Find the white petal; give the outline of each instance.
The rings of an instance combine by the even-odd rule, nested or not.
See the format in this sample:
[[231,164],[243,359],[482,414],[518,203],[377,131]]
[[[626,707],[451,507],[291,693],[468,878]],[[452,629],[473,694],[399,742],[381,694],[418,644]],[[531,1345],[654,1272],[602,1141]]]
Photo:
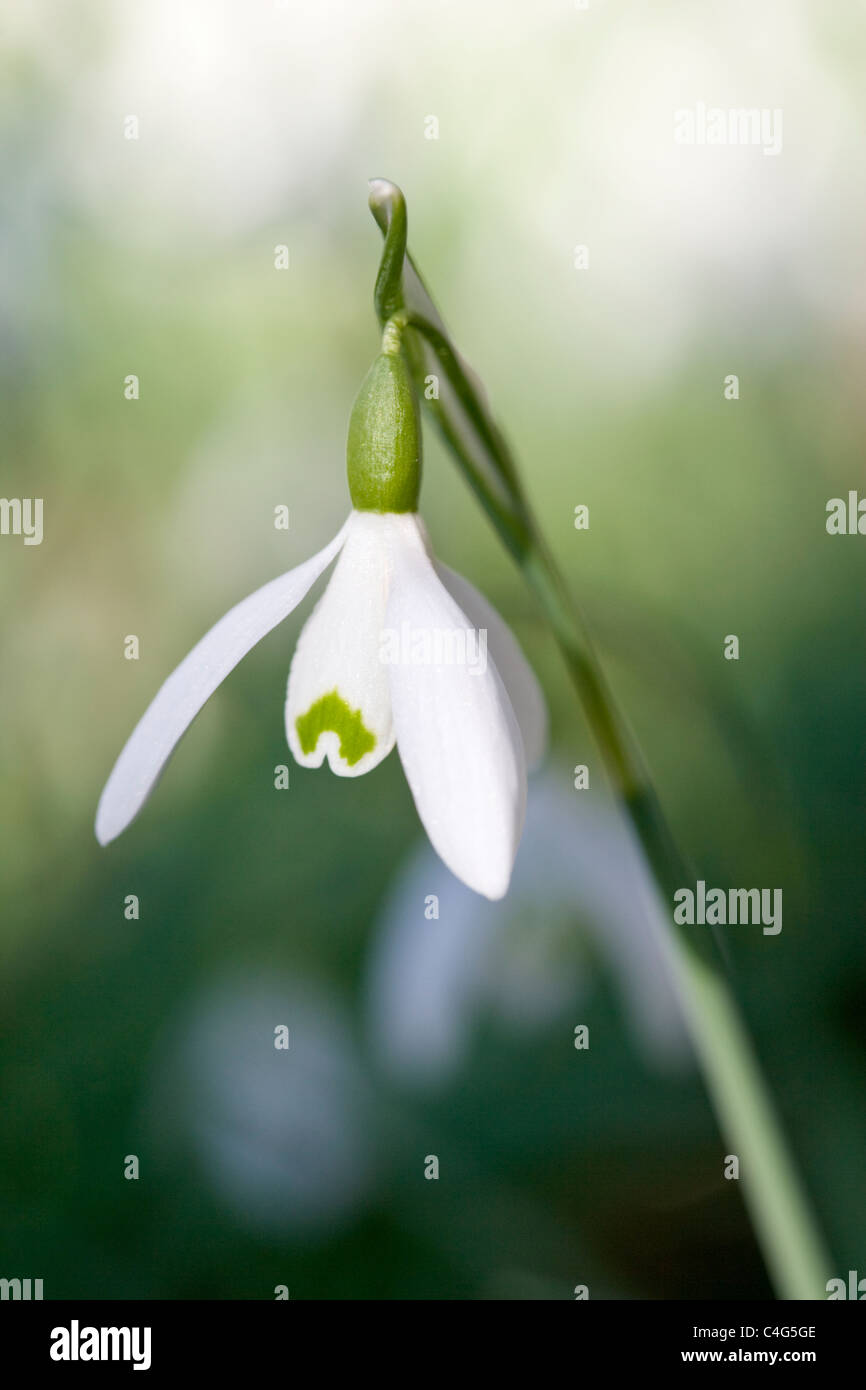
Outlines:
[[[417,520],[407,517],[405,531],[393,545],[393,573],[386,620],[389,627],[428,639],[430,660],[405,659],[389,667],[394,724],[400,756],[422,821],[434,848],[454,874],[470,887],[493,900],[503,897],[507,890],[525,813],[526,777],[523,744],[508,695],[492,660],[455,662],[442,657],[448,640],[475,628],[444,587],[427,555]],[[424,655],[422,641],[409,655]]]
[[437,561],[436,570],[449,593],[478,629],[487,631],[488,650],[506,687],[523,739],[528,770],[536,768],[542,762],[547,742],[547,712],[545,700],[539,683],[510,628],[492,605],[465,577]]
[[327,588],[301,633],[290,669],[285,712],[287,738],[295,760],[307,767],[320,767],[326,755],[333,772],[350,777],[361,775],[377,765],[395,746],[387,665],[382,662],[380,648],[387,598],[390,548],[388,539],[394,516],[358,511],[352,515],[343,551]]
[[117,761],[100,798],[95,825],[97,839],[104,845],[120,834],[139,812],[181,736],[224,678],[263,637],[292,612],[343,545],[348,522],[323,550],[293,569],[258,589],[224,615],[166,680],[134,730]]

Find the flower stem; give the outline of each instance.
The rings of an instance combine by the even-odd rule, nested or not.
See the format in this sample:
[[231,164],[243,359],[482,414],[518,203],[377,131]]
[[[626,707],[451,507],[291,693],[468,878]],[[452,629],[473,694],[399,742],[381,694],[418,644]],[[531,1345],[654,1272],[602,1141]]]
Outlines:
[[[433,414],[452,453],[547,616],[615,790],[646,855],[663,902],[671,908],[674,892],[695,879],[671,834],[636,743],[612,696],[584,621],[533,516],[513,455],[491,416],[481,388],[455,348],[407,250],[406,202],[397,186],[378,179],[371,186],[370,207],[386,239],[374,295],[381,324],[398,311],[406,315],[403,345],[417,389]],[[724,1141],[738,1158],[745,1200],[770,1277],[779,1298],[807,1300],[824,1298],[831,1264],[788,1148],[731,987],[720,939],[675,923],[670,912],[669,961]],[[442,373],[447,391],[430,398],[424,388],[431,367]]]

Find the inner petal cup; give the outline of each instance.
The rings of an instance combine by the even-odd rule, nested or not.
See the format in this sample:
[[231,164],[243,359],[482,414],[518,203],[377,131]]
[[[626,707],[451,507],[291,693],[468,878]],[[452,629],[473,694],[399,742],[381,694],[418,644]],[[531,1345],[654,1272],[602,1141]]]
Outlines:
[[307,767],[320,767],[326,756],[332,770],[340,776],[359,776],[376,766],[395,746],[387,666],[383,660],[382,641],[390,571],[390,533],[396,517],[370,512],[353,513],[344,549],[326,590],[303,629],[291,664],[285,712],[287,738],[295,760]]

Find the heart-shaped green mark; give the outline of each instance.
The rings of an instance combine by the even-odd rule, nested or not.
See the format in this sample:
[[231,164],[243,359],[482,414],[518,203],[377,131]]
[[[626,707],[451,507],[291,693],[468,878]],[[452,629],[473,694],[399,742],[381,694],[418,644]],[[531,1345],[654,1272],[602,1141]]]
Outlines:
[[352,710],[336,689],[316,700],[306,713],[296,718],[296,728],[303,753],[310,755],[315,749],[322,732],[334,731],[340,738],[340,755],[349,766],[353,766],[376,746],[376,737],[364,725],[360,710]]

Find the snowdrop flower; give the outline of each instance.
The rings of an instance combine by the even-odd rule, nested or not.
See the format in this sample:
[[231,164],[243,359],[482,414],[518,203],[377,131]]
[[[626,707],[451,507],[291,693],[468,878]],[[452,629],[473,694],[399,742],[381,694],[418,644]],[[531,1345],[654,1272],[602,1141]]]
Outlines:
[[[316,1241],[346,1224],[370,1201],[378,1185],[382,1162],[379,1111],[358,1054],[358,1044],[341,1001],[318,982],[237,963],[199,988],[164,1030],[154,1054],[143,1115],[161,1162],[187,1165],[191,1155],[217,1199],[253,1232]],[[278,1047],[276,1033],[287,1030]]]
[[546,735],[545,705],[536,680],[506,623],[466,580],[435,561],[417,510],[421,470],[421,439],[417,403],[400,347],[402,324],[397,317],[385,326],[381,350],[360,390],[350,418],[347,453],[352,512],[340,531],[320,552],[243,600],[216,624],[165,682],[124,747],[102,794],[96,817],[96,836],[103,845],[121,833],[141,809],[181,736],[215,690],[246,653],[295,609],[324,570],[339,556],[327,589],[302,631],[290,669],[285,715],[287,740],[298,763],[318,768],[326,757],[337,776],[356,777],[377,766],[396,744],[420,818],[435,849],[454,874],[476,892],[496,900],[506,893],[524,819],[527,767],[540,759]]
[[[382,910],[366,973],[366,1013],[374,1054],[390,1076],[408,1085],[438,1087],[451,1081],[469,1055],[479,1023],[486,1016],[514,1034],[533,1037],[561,1024],[588,995],[599,965],[609,970],[635,1041],[648,1063],[661,1071],[688,1064],[692,1054],[668,956],[666,918],[643,854],[626,820],[614,804],[565,789],[549,773],[534,782],[530,791],[526,827],[506,904],[483,903],[437,863],[426,845],[420,845],[398,876]],[[435,898],[436,917],[429,917],[431,898]]]

